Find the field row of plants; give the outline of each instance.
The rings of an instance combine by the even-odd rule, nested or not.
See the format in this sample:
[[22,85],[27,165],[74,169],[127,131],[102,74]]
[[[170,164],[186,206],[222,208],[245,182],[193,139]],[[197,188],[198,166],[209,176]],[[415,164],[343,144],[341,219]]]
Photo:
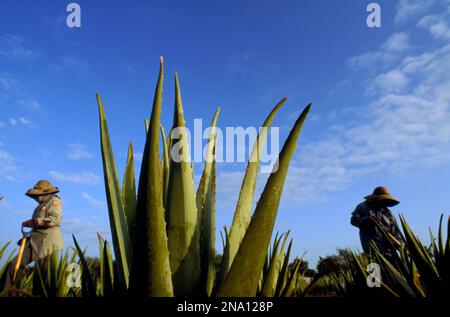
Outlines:
[[[369,257],[348,251],[344,257],[346,266],[328,274],[318,275],[309,283],[300,270],[302,260],[290,261],[293,240],[289,240],[289,233],[272,235],[289,163],[297,145],[297,141],[311,106],[307,106],[297,119],[279,155],[277,170],[271,173],[254,210],[253,203],[261,153],[264,147],[269,129],[262,129],[253,147],[242,183],[231,226],[221,231],[223,248],[219,263],[216,252],[216,185],[215,141],[215,129],[219,114],[218,108],[212,120],[203,172],[198,187],[194,188],[193,170],[190,158],[179,82],[175,73],[175,98],[173,128],[178,128],[180,132],[176,139],[170,132],[167,138],[161,123],[164,67],[162,57],[150,119],[146,121],[146,139],[140,173],[136,182],[132,144],[130,143],[124,177],[120,183],[112,148],[105,111],[101,98],[97,94],[100,122],[101,148],[105,188],[112,238],[112,246],[99,235],[99,264],[88,260],[74,237],[75,248],[68,249],[63,253],[55,253],[49,258],[22,272],[13,292],[6,289],[0,292],[18,296],[85,296],[89,297],[129,295],[134,296],[223,296],[306,296],[330,292],[335,295],[364,294],[368,292],[391,296],[436,296],[449,293],[450,241],[448,233],[445,241],[440,227],[437,243],[432,237],[432,249],[426,248],[413,233],[402,217],[404,247],[391,264],[378,251]],[[367,264],[373,261],[380,264],[382,272],[382,288],[367,288]],[[287,98],[283,98],[270,112],[262,126],[269,128]],[[81,267],[80,284],[67,282],[71,275],[71,263],[77,263]],[[176,141],[182,161],[174,161],[169,154]],[[0,252],[0,257],[5,256],[6,244]],[[6,271],[3,265],[0,276]]]

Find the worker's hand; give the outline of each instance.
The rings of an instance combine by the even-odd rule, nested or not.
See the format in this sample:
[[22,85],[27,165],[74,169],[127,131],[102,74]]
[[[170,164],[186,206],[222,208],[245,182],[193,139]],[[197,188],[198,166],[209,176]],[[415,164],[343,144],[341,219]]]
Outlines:
[[35,227],[35,223],[33,219],[28,219],[30,220],[27,220],[22,223],[22,227],[34,228]]

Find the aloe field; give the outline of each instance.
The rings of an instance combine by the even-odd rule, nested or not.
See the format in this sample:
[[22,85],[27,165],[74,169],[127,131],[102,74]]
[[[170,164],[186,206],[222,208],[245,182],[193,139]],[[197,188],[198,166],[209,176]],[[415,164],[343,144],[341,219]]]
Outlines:
[[[441,216],[436,232],[430,231],[430,246],[420,240],[409,225],[405,217],[401,216],[401,249],[396,251],[391,237],[385,232],[385,238],[390,241],[394,257],[388,261],[374,244],[374,252],[368,256],[355,250],[345,250],[343,257],[345,265],[335,271],[307,278],[301,268],[303,259],[294,257],[292,253],[294,242],[290,237],[290,232],[275,232],[274,228],[282,195],[291,160],[295,152],[302,129],[308,125],[308,113],[313,110],[310,103],[299,114],[279,154],[277,168],[268,178],[260,197],[255,194],[261,154],[267,139],[267,130],[262,129],[253,147],[242,181],[231,224],[223,229],[216,227],[216,189],[221,186],[216,177],[215,147],[217,142],[215,127],[220,118],[220,108],[213,114],[203,171],[196,189],[185,127],[184,111],[180,84],[176,72],[174,92],[175,100],[173,111],[163,102],[164,62],[162,57],[149,119],[142,118],[142,128],[146,135],[140,171],[136,176],[133,145],[129,145],[127,162],[123,177],[119,177],[110,135],[107,119],[108,108],[97,93],[102,162],[109,223],[112,240],[108,241],[98,234],[98,261],[93,261],[73,235],[73,246],[58,252],[20,271],[16,283],[11,287],[0,290],[2,296],[25,297],[104,297],[130,296],[151,297],[297,297],[326,296],[432,297],[450,296],[450,220]],[[381,271],[380,287],[369,287],[367,281],[371,278],[370,263],[378,263]],[[287,101],[286,97],[274,106],[261,126],[269,129],[275,117]],[[4,264],[0,269],[0,276],[6,274],[6,265],[16,252],[8,252],[9,242],[0,248],[0,259]],[[173,115],[173,127],[165,130],[161,123],[162,115]],[[172,154],[175,143],[179,146],[180,160],[174,160]],[[222,241],[216,241],[216,231],[220,231]],[[175,137],[173,130],[178,130],[179,134]]]

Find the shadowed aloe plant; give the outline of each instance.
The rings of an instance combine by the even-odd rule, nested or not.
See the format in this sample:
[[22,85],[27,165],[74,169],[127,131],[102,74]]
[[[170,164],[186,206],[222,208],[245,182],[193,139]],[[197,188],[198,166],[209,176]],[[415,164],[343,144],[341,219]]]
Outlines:
[[[427,248],[413,232],[404,217],[400,216],[403,233],[401,240],[402,246],[398,252],[395,251],[394,244],[391,237],[380,226],[379,228],[385,239],[390,242],[393,256],[389,261],[377,248],[375,244],[372,245],[373,251],[370,255],[358,254],[350,251],[345,254],[345,261],[349,268],[323,276],[313,282],[313,288],[334,291],[339,296],[365,295],[369,296],[400,297],[448,297],[450,293],[450,217],[447,226],[447,236],[445,240],[442,230],[443,215],[440,219],[437,242],[430,229],[431,247]],[[371,288],[367,286],[367,279],[372,272],[367,269],[369,263],[375,263],[379,265],[381,274],[380,287]]]
[[[204,168],[198,187],[195,192],[192,165],[190,158],[178,77],[175,73],[175,98],[173,127],[167,138],[161,124],[162,98],[164,70],[162,57],[150,119],[146,121],[146,138],[136,197],[132,148],[130,144],[122,189],[120,186],[109,135],[105,113],[101,98],[97,95],[100,118],[101,146],[105,184],[115,258],[114,264],[118,279],[114,284],[134,295],[149,296],[256,296],[259,287],[264,296],[280,295],[289,286],[291,273],[287,271],[287,261],[283,261],[286,236],[281,246],[281,251],[275,250],[268,274],[261,285],[264,265],[289,164],[304,122],[310,109],[309,104],[296,121],[280,153],[276,167],[267,182],[253,215],[251,214],[261,153],[267,137],[267,128],[261,129],[252,151],[243,181],[230,233],[226,237],[223,260],[217,273],[214,262],[215,248],[215,204],[216,178],[215,155],[215,128],[219,113],[218,108],[212,122],[208,143]],[[287,98],[283,98],[273,109],[263,124],[264,128],[270,127],[276,114]],[[182,160],[175,160],[171,155],[175,148]],[[160,146],[164,150],[160,156]]]

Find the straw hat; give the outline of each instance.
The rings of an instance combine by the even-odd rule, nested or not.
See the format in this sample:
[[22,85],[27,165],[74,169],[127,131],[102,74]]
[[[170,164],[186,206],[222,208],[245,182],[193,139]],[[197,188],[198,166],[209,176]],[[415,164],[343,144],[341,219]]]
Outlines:
[[54,187],[49,181],[45,180],[40,180],[35,184],[33,188],[29,189],[25,194],[30,197],[32,197],[49,194],[58,193],[59,191],[58,187]]
[[365,197],[364,197],[367,201],[372,202],[377,202],[382,201],[389,207],[394,206],[400,203],[400,201],[392,196],[387,188],[382,186],[380,186],[375,188],[372,194]]

